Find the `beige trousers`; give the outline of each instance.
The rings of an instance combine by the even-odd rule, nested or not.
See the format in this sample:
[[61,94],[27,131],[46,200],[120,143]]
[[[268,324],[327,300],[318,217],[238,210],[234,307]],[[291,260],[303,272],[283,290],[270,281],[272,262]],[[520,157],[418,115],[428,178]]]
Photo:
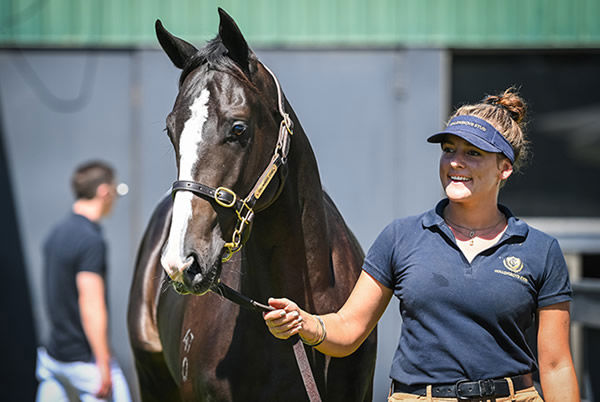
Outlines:
[[[491,402],[543,402],[543,400],[533,386],[516,392],[515,393],[511,378],[507,378],[511,395],[506,397],[481,399],[474,399],[470,401]],[[403,393],[396,393],[389,395],[388,402],[404,401],[405,402],[416,402],[420,401],[431,402],[455,402],[459,400],[455,398],[436,398],[432,397],[431,392],[432,387],[430,384],[427,388],[427,395],[423,396]]]

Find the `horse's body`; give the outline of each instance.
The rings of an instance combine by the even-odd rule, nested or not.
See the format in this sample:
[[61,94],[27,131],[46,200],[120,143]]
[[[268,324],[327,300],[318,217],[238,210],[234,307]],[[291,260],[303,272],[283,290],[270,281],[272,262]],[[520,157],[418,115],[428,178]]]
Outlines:
[[[234,225],[231,213],[200,197],[190,198],[193,220],[188,220],[184,240],[177,246],[175,215],[180,202],[168,196],[160,202],[151,219],[140,248],[131,290],[128,324],[143,401],[211,400],[242,401],[302,401],[308,399],[290,343],[270,336],[260,314],[242,309],[214,292],[201,295],[181,295],[165,284],[169,279],[164,270],[189,293],[203,294],[219,280],[253,299],[264,302],[269,297],[287,296],[309,312],[326,313],[339,309],[348,297],[359,275],[363,253],[332,201],[322,190],[315,158],[307,138],[289,105],[284,104],[295,125],[285,175],[277,175],[258,203],[251,234],[243,249],[229,261],[221,264],[222,247]],[[187,43],[163,33],[161,43],[175,64],[185,69],[174,111],[186,110],[191,100],[206,92],[191,87],[199,85],[209,89],[208,116],[203,126],[206,134],[212,111],[229,110],[235,105],[249,104],[252,116],[242,113],[253,136],[235,145],[244,155],[238,168],[235,158],[215,163],[215,149],[207,156],[198,155],[201,164],[212,158],[211,164],[193,168],[194,178],[217,186],[222,183],[245,194],[267,164],[277,136],[277,93],[272,78],[249,50],[250,58],[234,48],[242,36],[231,19],[221,11],[220,40],[253,87],[236,73],[205,62],[190,66],[183,56],[193,53]],[[377,333],[373,332],[360,348],[348,358],[329,358],[307,347],[309,361],[322,398],[328,401],[371,401]],[[176,134],[170,133],[177,152],[180,180],[185,156]],[[186,126],[176,116],[170,130],[183,132]],[[225,172],[212,173],[212,166],[223,166],[232,164]],[[227,101],[213,105],[219,98]]]

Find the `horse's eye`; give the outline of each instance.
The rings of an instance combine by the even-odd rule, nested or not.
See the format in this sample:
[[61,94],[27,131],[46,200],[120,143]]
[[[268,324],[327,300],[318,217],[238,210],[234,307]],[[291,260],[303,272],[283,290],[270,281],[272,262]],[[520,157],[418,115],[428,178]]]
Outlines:
[[230,133],[235,136],[240,136],[244,134],[247,128],[247,127],[244,123],[238,122],[236,122],[232,127]]

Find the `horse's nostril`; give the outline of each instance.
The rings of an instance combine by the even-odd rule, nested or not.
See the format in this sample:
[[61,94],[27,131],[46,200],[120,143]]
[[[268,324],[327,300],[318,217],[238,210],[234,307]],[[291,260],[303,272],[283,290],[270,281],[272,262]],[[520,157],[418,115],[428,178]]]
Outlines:
[[196,288],[198,283],[202,282],[203,276],[201,268],[196,259],[194,258],[192,263],[187,267],[183,273],[183,280],[187,287],[191,289],[195,292],[199,292]]
[[189,262],[188,266],[184,269],[188,272],[192,274],[196,274],[201,272],[200,267],[198,263],[198,259],[195,256],[191,255],[185,260]]
[[192,263],[185,269],[184,273],[187,278],[191,281],[198,275],[201,274],[201,269],[196,259],[194,258]]

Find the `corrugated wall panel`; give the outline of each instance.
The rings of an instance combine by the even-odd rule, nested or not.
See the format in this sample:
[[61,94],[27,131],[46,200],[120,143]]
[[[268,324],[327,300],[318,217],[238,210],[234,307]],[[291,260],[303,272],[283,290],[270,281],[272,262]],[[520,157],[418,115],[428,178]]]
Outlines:
[[467,47],[474,48],[497,47],[600,47],[600,0],[320,0],[38,0],[0,0],[0,46],[155,46],[153,27],[154,20],[160,17],[168,28],[195,43],[200,43],[214,36],[217,29],[217,7],[221,6],[234,17],[253,46],[371,46]]

